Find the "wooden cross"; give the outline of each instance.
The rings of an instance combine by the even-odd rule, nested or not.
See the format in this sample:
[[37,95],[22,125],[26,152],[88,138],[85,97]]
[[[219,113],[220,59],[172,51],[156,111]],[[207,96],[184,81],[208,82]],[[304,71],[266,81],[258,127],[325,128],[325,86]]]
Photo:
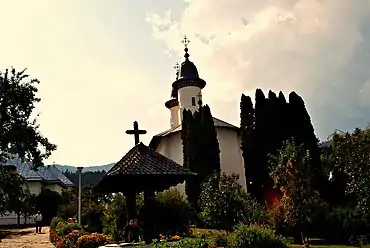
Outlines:
[[135,145],[139,144],[140,140],[139,139],[139,135],[145,134],[148,132],[145,130],[139,130],[138,123],[137,121],[134,121],[133,126],[133,130],[128,130],[127,129],[126,134],[133,135],[134,135],[135,143]]
[[184,44],[185,48],[187,48],[188,44],[191,42],[185,35],[184,38],[181,42]]

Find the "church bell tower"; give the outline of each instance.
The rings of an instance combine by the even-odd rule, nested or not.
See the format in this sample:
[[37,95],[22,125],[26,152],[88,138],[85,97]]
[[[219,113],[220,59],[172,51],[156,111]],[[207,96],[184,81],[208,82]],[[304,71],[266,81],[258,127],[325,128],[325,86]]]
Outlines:
[[171,127],[181,124],[182,120],[183,110],[185,109],[189,110],[193,113],[197,110],[202,103],[202,94],[201,90],[206,86],[206,82],[199,77],[198,71],[194,63],[189,60],[188,45],[190,41],[185,36],[182,42],[185,47],[184,52],[185,50],[185,60],[179,67],[178,63],[175,67],[177,75],[176,80],[172,85],[172,91],[170,100],[165,103],[166,107],[170,109],[171,113]]

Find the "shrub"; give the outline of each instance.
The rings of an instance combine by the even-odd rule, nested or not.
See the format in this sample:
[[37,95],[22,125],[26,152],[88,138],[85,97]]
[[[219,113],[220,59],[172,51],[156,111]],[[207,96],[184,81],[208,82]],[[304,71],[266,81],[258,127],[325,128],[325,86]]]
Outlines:
[[95,248],[101,246],[103,246],[111,241],[111,239],[106,235],[104,234],[94,233],[90,235],[84,235],[78,238],[76,246],[78,248]]
[[125,198],[124,196],[120,194],[116,194],[114,197],[113,201],[109,204],[104,212],[103,218],[103,233],[110,236],[113,240],[118,241],[122,240],[123,238],[123,234],[124,226],[126,223],[126,203]]
[[170,235],[181,234],[187,233],[189,228],[189,221],[191,213],[189,205],[184,198],[177,189],[171,189],[158,193],[155,199],[153,209],[151,212],[151,216],[152,220],[155,224],[155,233],[162,233],[166,235]]
[[80,225],[77,223],[59,222],[56,227],[55,230],[56,235],[61,236],[59,237],[64,237],[70,233],[74,230],[80,230],[82,229],[81,225]]
[[200,219],[206,223],[208,227],[219,229],[232,230],[233,227],[238,224],[248,224],[252,222],[260,221],[266,217],[266,212],[260,204],[248,194],[243,189],[238,182],[238,175],[230,175],[215,173],[203,184],[199,202],[201,211],[199,214]]
[[239,225],[235,230],[230,237],[230,245],[227,247],[236,248],[286,248],[290,247],[286,239],[281,236],[276,234],[274,230],[266,226],[253,226]]
[[60,217],[53,217],[51,221],[50,227],[51,229],[55,229],[58,223],[60,222],[64,222],[64,220]]
[[82,236],[87,235],[87,233],[83,230],[73,230],[73,231],[64,237],[65,248],[74,248],[76,246],[78,239]]

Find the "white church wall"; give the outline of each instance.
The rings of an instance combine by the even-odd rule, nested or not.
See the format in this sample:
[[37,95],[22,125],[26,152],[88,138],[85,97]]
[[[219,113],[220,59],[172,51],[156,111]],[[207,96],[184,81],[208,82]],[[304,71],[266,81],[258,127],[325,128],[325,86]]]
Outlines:
[[179,106],[175,106],[170,109],[171,114],[170,125],[171,123],[171,128],[175,126],[178,126],[180,124],[179,121]]
[[[239,175],[239,182],[242,187],[246,190],[246,183],[245,176],[244,163],[241,150],[240,149],[240,140],[236,131],[231,129],[216,127],[217,137],[219,142],[219,146],[221,151],[220,155],[221,165],[221,170],[227,174],[231,174],[234,173]],[[163,138],[160,143],[156,150],[156,151],[165,156],[182,165],[183,163],[183,153],[181,136],[181,132],[179,132]],[[176,187],[181,193],[185,193],[185,188],[184,184],[180,184]]]
[[244,163],[242,155],[242,152],[240,148],[240,140],[236,131],[231,129],[221,128],[216,128],[217,136],[219,143],[220,151],[221,171],[226,173],[226,174],[230,175],[234,173],[239,175],[239,183],[245,190],[246,188],[245,171],[244,167]]
[[194,113],[198,108],[198,95],[201,94],[201,90],[199,87],[193,86],[188,86],[182,88],[178,90],[178,98],[180,110],[180,116],[181,116],[180,120],[182,120],[182,113],[184,108],[190,110]]

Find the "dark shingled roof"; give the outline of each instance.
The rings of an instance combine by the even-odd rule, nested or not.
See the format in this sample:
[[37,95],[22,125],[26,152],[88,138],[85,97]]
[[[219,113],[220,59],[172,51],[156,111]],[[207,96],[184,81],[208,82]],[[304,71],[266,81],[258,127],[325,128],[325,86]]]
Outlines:
[[111,168],[106,175],[107,176],[119,174],[120,175],[184,175],[194,174],[179,164],[168,158],[158,153],[152,149],[142,143],[140,143],[134,147],[118,162]]
[[196,174],[170,159],[158,153],[144,144],[140,143],[135,146],[119,161],[113,166],[101,180],[97,186],[100,190],[107,192],[122,192],[133,189],[140,192],[146,187],[152,187],[158,190],[163,190],[172,186],[174,186],[184,181],[186,176],[195,176]]

